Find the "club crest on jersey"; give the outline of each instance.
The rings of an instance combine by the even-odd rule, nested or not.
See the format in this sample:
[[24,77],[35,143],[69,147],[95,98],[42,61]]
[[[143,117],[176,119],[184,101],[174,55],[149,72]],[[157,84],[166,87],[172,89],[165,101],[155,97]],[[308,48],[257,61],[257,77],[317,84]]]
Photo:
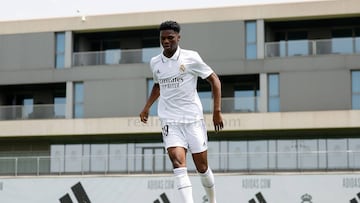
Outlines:
[[184,71],[185,73],[185,69],[186,69],[184,65],[182,64],[181,63],[179,70],[179,71],[183,73]]

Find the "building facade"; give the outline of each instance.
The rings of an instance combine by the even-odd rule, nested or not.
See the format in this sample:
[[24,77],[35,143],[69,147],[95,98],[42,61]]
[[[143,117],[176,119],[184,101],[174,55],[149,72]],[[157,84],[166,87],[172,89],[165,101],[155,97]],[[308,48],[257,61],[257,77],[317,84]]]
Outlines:
[[[152,77],[148,63],[151,57],[161,52],[159,41],[158,24],[165,20],[177,20],[182,26],[180,47],[198,51],[204,60],[216,71],[222,82],[222,107],[226,128],[220,133],[215,135],[211,121],[211,93],[209,84],[199,80],[198,89],[203,105],[209,133],[209,159],[213,170],[218,173],[247,172],[351,171],[360,169],[360,45],[360,3],[356,0],[334,0],[189,10],[135,13],[97,16],[82,16],[63,18],[0,22],[0,176],[78,174],[119,174],[162,173],[172,171],[161,142],[160,124],[156,116],[156,105],[152,108],[149,124],[141,124],[138,117],[152,86]],[[190,165],[190,170],[194,171],[194,166]]]

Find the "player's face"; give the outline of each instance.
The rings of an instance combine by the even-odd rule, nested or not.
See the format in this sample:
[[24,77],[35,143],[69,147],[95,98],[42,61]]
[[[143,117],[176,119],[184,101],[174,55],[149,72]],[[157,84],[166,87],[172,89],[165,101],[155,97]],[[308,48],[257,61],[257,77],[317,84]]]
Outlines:
[[161,31],[160,32],[160,41],[162,46],[164,50],[163,52],[165,56],[170,57],[176,52],[180,38],[180,34],[172,30],[163,30]]

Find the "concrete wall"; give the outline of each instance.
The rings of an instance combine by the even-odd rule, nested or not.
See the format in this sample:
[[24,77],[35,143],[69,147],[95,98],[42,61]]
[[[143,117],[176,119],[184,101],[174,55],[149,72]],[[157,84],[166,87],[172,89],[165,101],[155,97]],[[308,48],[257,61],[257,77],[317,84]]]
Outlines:
[[[351,69],[359,69],[360,59],[357,55],[334,55],[295,57],[252,60],[244,60],[244,21],[230,21],[228,22],[198,23],[182,24],[181,40],[180,46],[185,49],[192,49],[198,51],[204,60],[220,75],[275,73],[280,73],[280,99],[281,111],[347,110],[351,108],[351,94],[350,73]],[[0,84],[13,84],[48,83],[74,81],[83,81],[85,86],[85,97],[84,108],[86,117],[137,116],[146,101],[147,93],[147,79],[152,77],[148,64],[126,64],[106,66],[94,66],[76,67],[58,70],[53,68],[54,56],[54,33],[31,33],[29,34],[5,35],[0,36]]]
[[229,22],[196,23],[190,24],[183,24],[182,26],[180,46],[185,49],[192,49],[198,51],[200,55],[206,63],[212,67],[216,73],[220,75],[239,74],[241,69],[238,68],[244,66],[245,34],[243,21],[231,21]]
[[342,110],[351,109],[351,93],[350,72],[343,70],[335,70],[331,71],[317,71],[295,72],[286,72],[280,73],[280,105],[281,111],[308,111],[331,110]]
[[84,88],[85,86],[85,92],[84,94],[85,98],[85,102],[84,107],[85,117],[89,118],[96,117],[109,117],[130,116],[134,116],[140,113],[146,100],[147,91],[146,86],[147,88],[146,80],[139,78],[140,79],[125,80],[127,79],[112,80],[90,81],[85,81]]
[[19,70],[40,69],[48,69],[54,67],[55,49],[54,44],[55,42],[54,37],[54,33],[49,32],[47,33],[36,33],[26,34],[4,35],[0,35],[0,70],[10,70],[15,71]]

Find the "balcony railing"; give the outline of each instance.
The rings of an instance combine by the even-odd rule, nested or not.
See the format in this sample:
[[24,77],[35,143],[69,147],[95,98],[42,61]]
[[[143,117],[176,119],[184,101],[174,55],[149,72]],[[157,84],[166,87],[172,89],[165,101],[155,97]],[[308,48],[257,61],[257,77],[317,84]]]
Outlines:
[[152,57],[160,53],[162,49],[159,47],[153,47],[155,48],[132,49],[125,50],[123,49],[115,49],[103,51],[79,52],[73,53],[73,66],[81,66],[104,65],[124,64],[139,63],[148,63]]
[[[259,112],[259,97],[255,96],[248,96],[244,97],[229,97],[223,98],[221,99],[222,107],[222,112],[225,113],[244,113],[255,112]],[[211,113],[213,110],[213,99],[211,98],[201,98],[202,106],[203,104],[203,109],[204,113]]]
[[[4,120],[39,119],[48,119],[65,118],[66,104],[37,104],[35,105],[18,105],[0,106],[0,120]],[[242,97],[226,98],[222,98],[222,113],[240,113],[259,112],[259,97],[253,96],[255,97]],[[200,98],[203,105],[203,109],[204,113],[212,113],[213,107],[213,98]],[[155,116],[157,113],[157,102],[152,107],[150,114]],[[118,115],[119,118],[123,115]]]
[[[43,175],[104,174],[120,174],[159,173],[169,173],[173,170],[171,164],[166,154],[155,154],[151,155],[133,155],[103,156],[83,156],[79,157],[75,156],[68,157],[50,156],[28,157],[0,157],[0,176],[19,176],[24,175],[39,176]],[[219,154],[209,153],[208,158],[212,169],[217,172],[276,172],[291,171],[295,172],[310,171],[339,171],[360,170],[360,151],[304,151],[302,152],[258,152],[226,153]],[[188,170],[195,172],[195,167],[192,162],[190,154],[188,156]]]
[[4,106],[0,106],[0,120],[8,120],[29,119],[46,119],[65,118],[65,104],[39,104],[35,105],[24,105],[26,106],[20,105]]
[[270,58],[271,57],[279,57],[302,56],[316,55],[337,54],[356,54],[360,53],[360,36],[355,38],[338,38],[319,40],[294,40],[275,42],[269,42],[265,43],[265,49],[266,57]]

